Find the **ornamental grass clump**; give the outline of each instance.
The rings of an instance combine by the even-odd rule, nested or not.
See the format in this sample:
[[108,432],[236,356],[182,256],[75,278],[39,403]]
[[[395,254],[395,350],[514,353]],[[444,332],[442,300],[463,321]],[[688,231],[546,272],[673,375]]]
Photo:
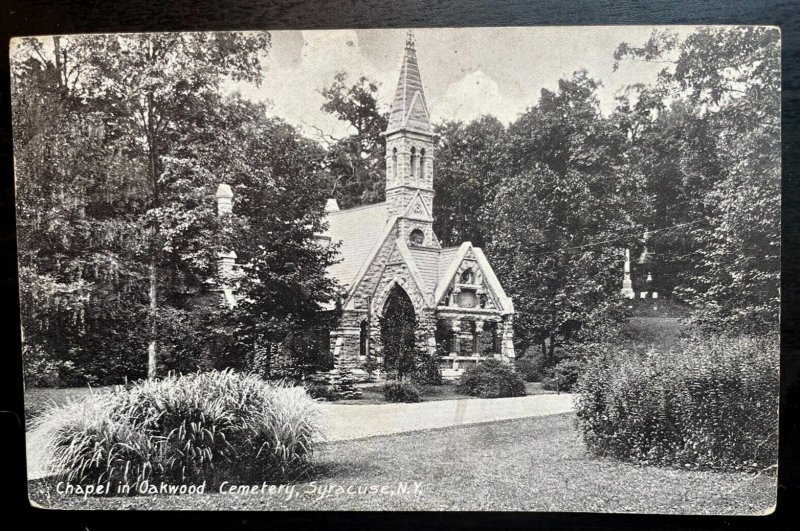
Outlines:
[[466,369],[461,376],[456,389],[459,393],[482,398],[495,398],[525,396],[525,383],[518,374],[514,372],[510,365],[501,362],[495,359],[491,358],[483,361]]
[[737,470],[761,470],[774,466],[777,459],[778,383],[778,337],[740,337],[684,340],[671,349],[653,348],[641,351],[625,351],[592,359],[578,381],[576,407],[578,425],[590,450],[596,454],[641,463],[701,469]]
[[309,466],[314,444],[320,434],[320,409],[303,388],[262,381],[256,376],[224,371],[169,377],[109,392],[100,392],[49,410],[36,420],[31,436],[43,446],[42,465],[46,472],[73,483],[127,485],[134,494],[143,482],[194,484],[205,482],[212,488],[224,481],[254,482],[291,480],[301,476]]

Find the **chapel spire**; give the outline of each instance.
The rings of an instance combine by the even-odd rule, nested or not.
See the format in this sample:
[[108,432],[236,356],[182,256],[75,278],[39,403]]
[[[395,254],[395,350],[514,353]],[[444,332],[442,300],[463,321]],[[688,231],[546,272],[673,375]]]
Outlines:
[[424,93],[416,54],[414,33],[409,29],[406,36],[405,50],[400,72],[400,76],[390,113],[386,134],[399,130],[407,129],[430,134],[432,130],[428,113],[427,104]]

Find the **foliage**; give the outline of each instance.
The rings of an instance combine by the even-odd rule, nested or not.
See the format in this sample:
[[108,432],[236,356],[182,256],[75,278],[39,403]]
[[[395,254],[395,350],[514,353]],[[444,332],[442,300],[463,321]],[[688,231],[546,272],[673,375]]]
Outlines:
[[385,140],[382,135],[388,123],[388,115],[379,109],[377,97],[378,84],[362,76],[353,85],[347,86],[347,75],[342,72],[336,75],[332,84],[322,90],[322,95],[325,99],[322,110],[349,124],[354,133],[341,139],[332,138],[318,130],[321,138],[328,148],[325,159],[326,170],[329,176],[331,196],[336,198],[341,209],[384,200],[385,176]]
[[526,395],[524,381],[513,371],[512,367],[491,357],[467,368],[461,376],[457,385],[457,391],[462,394],[484,398],[496,398],[522,396]]
[[392,402],[405,402],[412,403],[421,402],[420,394],[417,387],[407,382],[399,381],[389,381],[383,387],[383,395],[386,400]]
[[43,466],[52,473],[74,483],[87,484],[113,483],[132,486],[132,494],[144,481],[154,485],[161,482],[198,484],[205,481],[212,487],[224,481],[243,482],[280,481],[298,477],[306,471],[319,430],[319,409],[302,388],[267,383],[254,376],[225,371],[175,376],[89,396],[49,410],[36,419],[31,437],[45,446]]
[[519,357],[515,360],[516,372],[527,382],[538,382],[542,380],[546,366],[546,356],[542,354],[538,348],[533,348],[523,357]]
[[761,469],[775,465],[777,459],[778,363],[777,336],[757,337],[722,337],[684,340],[672,349],[654,347],[598,356],[590,360],[577,385],[577,411],[578,425],[589,448],[596,454],[647,464],[737,470]]
[[304,385],[308,394],[311,398],[325,400],[336,400],[336,394],[332,392],[330,386],[322,383],[311,382]]
[[695,325],[711,334],[735,329],[754,333],[777,332],[779,301],[780,255],[780,34],[777,28],[757,27],[731,28],[701,28],[682,39],[669,31],[655,31],[642,47],[621,44],[614,57],[618,60],[658,61],[670,65],[661,72],[657,85],[637,90],[636,104],[627,100],[618,113],[628,120],[635,147],[631,159],[651,181],[647,188],[655,192],[651,226],[662,220],[691,222],[691,229],[656,243],[668,261],[681,264],[676,271],[679,282],[677,293],[695,306]]
[[[101,35],[22,39],[16,48],[12,72],[18,219],[22,323],[27,344],[41,346],[59,360],[71,361],[87,372],[86,380],[120,381],[120,373],[133,377],[144,369],[153,377],[163,361],[194,349],[201,359],[209,325],[194,315],[189,300],[211,276],[218,247],[212,242],[217,223],[211,198],[215,188],[215,137],[202,135],[219,105],[218,87],[224,79],[261,79],[259,56],[270,43],[266,33],[162,33],[142,35]],[[133,361],[143,364],[130,372]]]
[[505,290],[514,295],[516,346],[523,351],[532,345],[545,345],[551,359],[559,342],[576,340],[618,323],[622,317],[622,300],[618,295],[622,270],[621,252],[614,242],[634,240],[639,229],[630,213],[639,208],[639,177],[625,164],[625,137],[612,121],[600,112],[597,91],[598,83],[580,70],[568,78],[560,80],[557,92],[543,90],[538,104],[519,117],[508,129],[508,174],[501,183],[490,209],[493,214],[492,239],[486,251]]
[[544,377],[542,380],[542,387],[547,390],[555,390],[561,392],[571,392],[576,384],[580,376],[585,369],[585,363],[581,358],[573,357],[568,357],[559,361],[553,366],[546,369]]
[[436,199],[434,203],[434,230],[443,245],[455,246],[464,241],[470,241],[481,248],[491,236],[491,222],[493,214],[490,208],[504,174],[506,131],[502,123],[493,116],[486,115],[467,124],[460,122],[447,122],[437,125],[435,129],[438,139],[434,164],[434,189]]

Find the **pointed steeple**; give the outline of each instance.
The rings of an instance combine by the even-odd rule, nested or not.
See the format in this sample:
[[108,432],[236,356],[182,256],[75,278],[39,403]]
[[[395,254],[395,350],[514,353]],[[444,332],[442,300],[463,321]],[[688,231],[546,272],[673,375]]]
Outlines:
[[386,134],[399,130],[406,129],[431,134],[432,130],[422,84],[416,53],[413,31],[409,30],[407,35],[404,55],[400,73],[400,77],[391,109]]

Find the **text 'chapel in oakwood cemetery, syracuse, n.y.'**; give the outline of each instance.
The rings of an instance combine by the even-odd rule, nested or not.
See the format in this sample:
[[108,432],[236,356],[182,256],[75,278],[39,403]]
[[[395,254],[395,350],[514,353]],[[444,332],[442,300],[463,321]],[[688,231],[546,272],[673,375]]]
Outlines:
[[[433,230],[434,177],[433,173],[436,138],[431,125],[417,59],[413,34],[408,32],[399,80],[391,108],[386,132],[386,198],[384,202],[340,210],[335,199],[329,199],[325,209],[329,229],[319,237],[323,244],[338,245],[340,260],[330,268],[329,274],[346,288],[339,325],[330,332],[330,347],[335,367],[328,376],[331,384],[347,384],[365,374],[363,368],[369,354],[374,354],[378,372],[383,368],[382,349],[387,343],[412,338],[415,350],[437,357],[443,378],[456,378],[470,365],[492,356],[508,363],[514,361],[513,330],[514,308],[481,249],[465,241],[460,246],[443,248]],[[393,312],[411,314],[411,330],[397,330],[398,338],[387,338],[382,319]],[[228,187],[222,194],[228,202],[230,191]],[[233,261],[225,255],[221,260]]]

